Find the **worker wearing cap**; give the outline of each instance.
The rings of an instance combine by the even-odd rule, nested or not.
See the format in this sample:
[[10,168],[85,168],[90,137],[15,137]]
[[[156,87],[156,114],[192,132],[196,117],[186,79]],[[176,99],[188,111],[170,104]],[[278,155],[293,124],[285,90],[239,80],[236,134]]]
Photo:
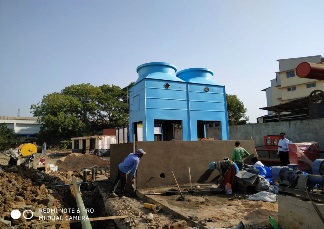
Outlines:
[[280,134],[280,139],[278,143],[278,153],[280,160],[281,165],[283,166],[287,166],[287,164],[290,164],[289,157],[289,151],[288,144],[289,146],[289,141],[285,136],[287,135],[283,132],[281,133]]
[[120,188],[119,197],[123,197],[127,180],[128,173],[131,177],[132,182],[134,182],[135,178],[135,174],[139,164],[140,160],[145,153],[146,155],[146,152],[142,149],[137,149],[135,153],[131,153],[125,158],[123,162],[121,162],[118,166],[118,172],[117,177],[114,183],[114,187],[112,192],[111,195],[116,196],[115,191],[118,185],[118,184],[120,180]]

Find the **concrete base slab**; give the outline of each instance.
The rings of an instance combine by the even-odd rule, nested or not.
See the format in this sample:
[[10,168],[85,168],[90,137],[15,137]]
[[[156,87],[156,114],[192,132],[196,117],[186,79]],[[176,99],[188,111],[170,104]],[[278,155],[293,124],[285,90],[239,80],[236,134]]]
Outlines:
[[[279,224],[282,228],[287,229],[304,228],[315,229],[320,228],[324,228],[324,225],[315,209],[310,201],[303,201],[299,197],[285,196],[279,195],[278,198],[279,207],[278,211],[279,215]],[[315,203],[322,215],[324,215],[324,204]]]

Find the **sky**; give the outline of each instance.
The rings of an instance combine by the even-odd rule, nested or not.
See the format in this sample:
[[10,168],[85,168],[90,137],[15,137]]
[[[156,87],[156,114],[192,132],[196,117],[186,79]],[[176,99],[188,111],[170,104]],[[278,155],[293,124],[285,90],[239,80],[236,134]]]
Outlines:
[[213,79],[220,85],[224,85],[227,94],[237,95],[246,108],[250,123],[257,123],[257,118],[268,113],[258,108],[267,106],[266,93],[262,90],[270,86],[270,80],[275,79],[275,72],[279,70],[278,59],[294,58],[307,56],[324,55],[323,40],[324,36],[323,21],[324,1],[320,0],[303,1],[298,0],[187,0],[24,0],[0,0],[0,116],[18,116],[31,117],[30,109],[31,105],[40,103],[45,95],[60,91],[67,86],[88,83],[97,86],[105,84],[116,85],[122,88],[137,80],[136,68],[143,63],[152,62],[167,62],[176,66],[178,70],[199,67],[211,69],[214,73]]

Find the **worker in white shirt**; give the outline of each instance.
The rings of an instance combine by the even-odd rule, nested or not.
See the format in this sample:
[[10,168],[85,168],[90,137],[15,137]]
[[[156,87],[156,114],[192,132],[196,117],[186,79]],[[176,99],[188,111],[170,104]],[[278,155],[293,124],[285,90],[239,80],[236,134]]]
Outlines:
[[285,138],[286,134],[282,132],[281,134],[280,132],[280,139],[278,143],[278,152],[280,160],[281,165],[283,166],[287,166],[287,164],[290,164],[289,157],[289,149],[288,147],[289,141],[286,137]]

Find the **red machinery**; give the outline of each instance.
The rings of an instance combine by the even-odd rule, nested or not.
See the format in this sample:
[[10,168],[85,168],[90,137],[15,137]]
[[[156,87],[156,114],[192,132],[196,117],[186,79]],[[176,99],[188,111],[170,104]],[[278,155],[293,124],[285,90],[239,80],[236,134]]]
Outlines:
[[[315,64],[317,63],[302,62],[297,66],[296,71],[297,76],[301,78],[315,79],[320,80],[324,80],[324,62],[319,63]],[[315,90],[310,93],[310,94],[308,98],[309,100],[308,106],[309,112],[309,117],[314,118],[324,118],[324,91],[320,90]]]
[[[300,170],[307,170],[311,169],[310,161],[311,162],[319,158],[320,151],[319,148],[319,144],[316,142],[304,142],[302,143],[289,144],[289,158],[291,164],[297,164]],[[297,66],[296,71],[297,76],[301,78],[315,79],[320,80],[324,80],[324,62],[316,63],[302,62]],[[309,107],[310,113],[322,113],[324,100],[324,92],[320,90],[315,90],[310,93],[309,99],[309,103],[310,101]]]
[[264,136],[264,144],[265,148],[273,149],[277,149],[278,147],[278,143],[280,139],[280,135],[266,135],[268,136]]
[[311,165],[312,162],[319,158],[320,154],[319,145],[319,143],[315,142],[303,142],[301,143],[297,143],[289,144],[289,159],[291,164],[296,164],[298,165],[298,169],[301,170],[305,171],[307,170],[311,170],[312,166]]
[[256,148],[256,152],[257,150],[259,160],[264,164],[269,166],[272,165],[276,165],[280,164],[280,161],[277,155],[278,150],[278,146],[277,146],[280,139],[280,135],[266,135],[268,136],[264,136],[263,141],[264,139],[263,146],[259,147]]

